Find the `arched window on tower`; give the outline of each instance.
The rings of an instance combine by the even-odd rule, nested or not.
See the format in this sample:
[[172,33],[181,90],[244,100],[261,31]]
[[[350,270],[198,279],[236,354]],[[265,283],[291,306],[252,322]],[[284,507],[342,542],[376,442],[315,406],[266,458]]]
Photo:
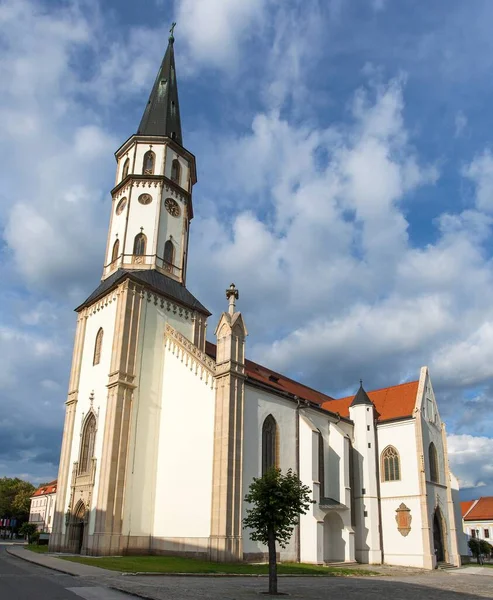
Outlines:
[[96,430],[96,419],[92,411],[86,418],[82,431],[81,443],[78,470],[79,474],[88,473],[90,470],[91,463],[94,453],[95,438]]
[[145,153],[143,163],[143,174],[146,175],[152,175],[154,174],[155,162],[155,154],[151,151],[149,151]]
[[164,248],[164,257],[165,267],[170,266],[168,267],[172,267],[174,263],[174,247],[173,243],[170,239],[166,241]]
[[429,446],[429,452],[428,450],[429,457],[430,479],[432,482],[439,483],[438,457],[437,451],[435,446],[432,441]]
[[279,440],[277,424],[272,415],[268,415],[264,421],[262,429],[262,476],[272,467],[278,467],[278,456]]
[[179,162],[177,158],[172,161],[171,174],[171,180],[179,185],[180,183],[181,167]]
[[103,339],[103,328],[100,328],[97,333],[95,341],[93,360],[93,365],[96,365],[100,363],[102,347]]
[[395,447],[389,446],[382,451],[381,460],[381,467],[382,481],[384,482],[400,480],[401,477],[400,472],[400,461],[399,454]]
[[127,158],[125,161],[122,172],[122,180],[126,178],[128,176],[130,163],[129,159]]
[[144,256],[146,253],[146,235],[141,232],[135,237],[134,241],[134,245],[133,254],[136,256]]
[[119,255],[119,241],[117,238],[116,241],[114,243],[112,251],[112,256],[111,261],[112,263],[116,261]]

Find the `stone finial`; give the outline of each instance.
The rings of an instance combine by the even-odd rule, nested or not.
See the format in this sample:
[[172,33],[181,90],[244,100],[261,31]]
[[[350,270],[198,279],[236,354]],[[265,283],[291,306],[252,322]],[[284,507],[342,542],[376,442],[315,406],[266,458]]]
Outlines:
[[228,299],[229,303],[229,314],[233,315],[235,312],[235,302],[239,297],[239,293],[237,289],[236,288],[234,283],[232,283],[228,289],[226,291],[226,298]]

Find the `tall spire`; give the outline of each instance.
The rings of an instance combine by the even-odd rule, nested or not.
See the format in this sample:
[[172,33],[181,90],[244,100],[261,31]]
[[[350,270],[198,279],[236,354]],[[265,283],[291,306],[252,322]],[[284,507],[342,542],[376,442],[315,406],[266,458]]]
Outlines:
[[174,55],[174,37],[173,32],[176,24],[173,22],[170,33],[168,46],[159,70],[145,110],[137,132],[140,135],[147,135],[166,136],[172,138],[182,146],[182,137],[177,85]]

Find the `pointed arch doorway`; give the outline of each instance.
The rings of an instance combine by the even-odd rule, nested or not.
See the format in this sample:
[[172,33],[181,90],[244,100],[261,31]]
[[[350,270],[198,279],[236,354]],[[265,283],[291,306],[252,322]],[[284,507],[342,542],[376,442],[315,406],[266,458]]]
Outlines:
[[76,507],[74,514],[72,525],[72,539],[73,551],[80,554],[82,550],[84,543],[84,535],[85,525],[86,509],[85,505],[81,500]]
[[444,562],[446,559],[445,555],[445,551],[442,520],[440,513],[440,509],[437,507],[434,513],[433,522],[433,534],[434,548],[437,562]]

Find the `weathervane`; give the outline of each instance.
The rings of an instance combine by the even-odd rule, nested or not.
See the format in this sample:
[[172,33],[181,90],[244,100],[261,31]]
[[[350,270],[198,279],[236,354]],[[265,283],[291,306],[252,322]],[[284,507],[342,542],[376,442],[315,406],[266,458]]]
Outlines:
[[172,42],[174,41],[174,29],[176,25],[176,22],[173,22],[171,27],[169,31],[170,33],[169,41]]

